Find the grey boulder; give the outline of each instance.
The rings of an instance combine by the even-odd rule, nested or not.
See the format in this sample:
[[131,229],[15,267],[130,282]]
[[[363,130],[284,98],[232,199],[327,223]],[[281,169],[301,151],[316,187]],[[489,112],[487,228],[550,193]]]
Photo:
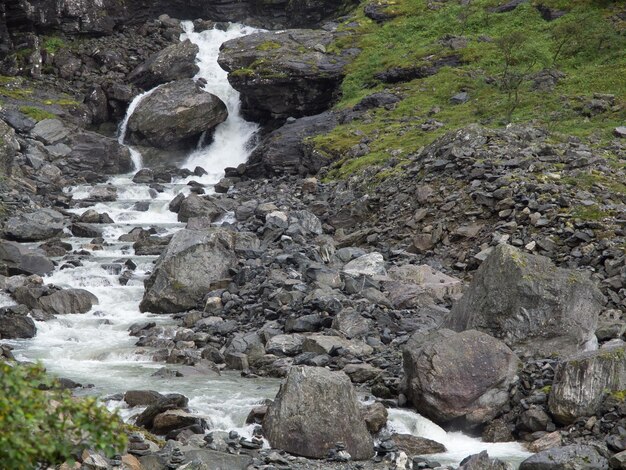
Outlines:
[[373,441],[360,410],[355,391],[348,377],[342,372],[333,372],[323,368],[301,366],[291,368],[285,382],[281,387],[275,400],[269,407],[263,423],[264,432],[272,447],[282,449],[292,454],[312,458],[326,458],[329,451],[334,448],[337,442],[343,442],[353,460],[364,460],[374,456]]
[[459,333],[444,329],[430,334],[417,333],[412,336],[403,352],[403,361],[406,393],[417,411],[442,424],[454,421],[467,427],[473,427],[487,422],[497,416],[509,400],[509,389],[517,379],[517,370],[520,362],[516,355],[502,342],[484,333],[474,330],[470,330]]
[[16,306],[14,307],[5,307],[0,309],[0,339],[8,339],[31,338],[35,336],[36,332],[36,328],[33,319],[28,316],[26,309],[22,306]]
[[586,348],[590,342],[595,344],[595,330],[604,298],[595,284],[579,271],[557,268],[547,257],[531,255],[509,245],[498,245],[478,269],[468,289],[460,300],[454,304],[443,326],[458,331],[477,329],[502,340],[517,351],[536,356],[546,357],[552,354],[563,355],[575,353]]
[[23,213],[8,219],[4,226],[4,236],[8,239],[23,242],[29,242],[46,240],[62,233],[64,228],[65,217],[60,213],[51,209],[41,209],[28,213]]
[[597,451],[594,447],[586,445],[570,445],[563,447],[556,447],[536,454],[523,461],[518,470],[609,470],[608,460]]
[[158,85],[172,81],[187,78],[191,78],[199,71],[199,67],[195,63],[197,54],[199,50],[198,46],[192,43],[188,39],[179,43],[170,46],[154,54],[145,62],[136,67],[127,78],[130,82],[143,89],[151,89]]
[[558,365],[549,398],[549,407],[552,414],[558,421],[564,424],[569,424],[581,417],[594,415],[608,393],[626,389],[626,346],[615,346],[590,352],[580,353],[570,357]]
[[32,309],[39,309],[45,312],[53,315],[76,314],[80,314],[88,312],[94,305],[98,304],[98,300],[96,296],[87,290],[71,288],[65,289],[53,289],[46,287],[35,287],[23,286],[16,289],[13,295],[18,302],[27,306]]
[[4,275],[10,276],[22,274],[29,275],[33,274],[42,275],[48,274],[54,270],[54,264],[45,256],[41,250],[34,250],[15,242],[7,241],[0,241],[0,272]]
[[162,86],[141,101],[128,121],[128,132],[127,139],[130,143],[165,150],[190,149],[194,147],[203,133],[211,130],[226,119],[228,115],[226,105],[216,96],[204,91],[200,86],[191,79],[185,79],[172,82]]
[[145,292],[139,308],[142,312],[149,311],[157,313],[172,313],[188,310],[199,305],[213,282],[227,278],[231,267],[237,262],[236,250],[244,250],[258,247],[258,240],[253,234],[235,232],[216,227],[205,230],[181,230],[176,233],[165,250],[157,261],[151,276],[145,282]]

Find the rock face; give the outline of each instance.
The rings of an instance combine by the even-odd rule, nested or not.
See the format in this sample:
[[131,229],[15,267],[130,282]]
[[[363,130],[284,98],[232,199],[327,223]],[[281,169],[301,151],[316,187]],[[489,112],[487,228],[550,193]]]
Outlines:
[[15,131],[4,122],[5,121],[0,120],[0,176],[10,176],[14,159],[19,149],[19,144],[15,137]]
[[153,273],[145,283],[146,290],[140,308],[142,312],[170,313],[184,311],[197,306],[209,290],[212,282],[228,277],[228,269],[238,261],[234,250],[258,247],[258,240],[251,234],[234,232],[219,228],[212,228],[208,230],[181,230],[175,234],[167,248],[157,261]]
[[241,93],[242,111],[246,118],[257,121],[314,115],[326,110],[334,98],[337,88],[344,76],[344,69],[350,59],[348,54],[339,55],[326,52],[326,48],[335,38],[335,34],[320,30],[289,30],[278,33],[270,32],[257,33],[228,41],[222,45],[218,61],[221,67],[229,72],[228,79],[232,86]]
[[313,458],[325,458],[330,450],[334,448],[337,442],[343,442],[346,446],[346,450],[354,460],[362,460],[370,458],[373,454],[373,442],[360,411],[356,395],[349,378],[343,372],[332,372],[323,368],[300,366],[291,369],[275,400],[269,407],[263,423],[265,434],[272,446],[293,454]]
[[34,212],[20,214],[7,220],[4,227],[4,236],[9,239],[22,242],[42,241],[58,235],[62,233],[64,226],[65,217],[60,213],[51,209],[41,209]]
[[581,417],[594,415],[608,393],[626,389],[626,346],[615,346],[596,351],[583,353],[570,357],[557,368],[549,399],[550,411],[557,420],[564,424],[569,424]]
[[602,306],[603,296],[594,284],[580,272],[558,268],[546,257],[527,254],[509,245],[498,245],[478,269],[469,288],[460,300],[453,307],[443,326],[455,330],[478,329],[504,341],[513,348],[532,355],[548,356],[552,354],[566,355],[582,350],[588,342],[594,342],[598,316]]
[[519,470],[607,470],[609,470],[608,460],[599,453],[594,447],[585,445],[569,445],[571,446],[558,447],[541,452],[530,457],[521,463]]
[[443,329],[429,335],[418,333],[411,337],[403,354],[403,358],[407,395],[418,411],[439,423],[448,423],[453,422],[463,425],[472,426],[484,423],[494,418],[508,401],[510,387],[515,381],[519,361],[516,355],[502,342],[481,332],[470,330],[459,333]]
[[42,275],[48,274],[54,270],[54,265],[40,250],[32,250],[16,242],[4,241],[0,241],[0,272],[7,276],[23,274],[29,275],[33,274]]
[[129,76],[128,80],[137,86],[145,90],[150,89],[160,84],[192,77],[199,71],[199,67],[195,63],[196,56],[199,50],[198,46],[187,40],[170,46],[152,56],[145,62],[134,69]]
[[252,152],[246,165],[246,175],[254,178],[285,174],[316,174],[324,164],[329,164],[328,160],[318,155],[310,149],[305,142],[305,138],[329,131],[338,125],[338,120],[333,112],[326,112],[318,115],[304,117],[288,123],[267,135],[258,147]]
[[128,141],[135,144],[162,149],[185,149],[194,147],[202,133],[211,130],[226,119],[228,114],[224,103],[216,96],[206,92],[196,83],[190,79],[174,81],[159,88],[140,103],[128,122]]

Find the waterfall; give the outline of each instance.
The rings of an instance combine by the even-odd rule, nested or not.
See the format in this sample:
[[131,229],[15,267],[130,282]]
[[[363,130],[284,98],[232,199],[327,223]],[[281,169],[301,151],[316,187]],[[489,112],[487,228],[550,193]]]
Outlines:
[[258,129],[258,125],[244,120],[240,113],[240,95],[229,83],[227,79],[227,72],[220,67],[217,62],[220,47],[223,42],[252,33],[255,29],[232,23],[225,31],[216,29],[208,30],[198,33],[194,32],[192,22],[183,22],[184,32],[181,36],[181,40],[189,39],[193,43],[199,46],[199,53],[197,57],[197,64],[200,69],[195,78],[201,78],[207,81],[204,90],[218,96],[226,105],[229,114],[227,120],[216,127],[213,133],[213,139],[211,144],[190,154],[183,166],[192,170],[197,166],[204,168],[209,174],[201,181],[205,183],[214,183],[221,178],[225,167],[235,167],[241,163],[245,163],[252,149],[251,142]]

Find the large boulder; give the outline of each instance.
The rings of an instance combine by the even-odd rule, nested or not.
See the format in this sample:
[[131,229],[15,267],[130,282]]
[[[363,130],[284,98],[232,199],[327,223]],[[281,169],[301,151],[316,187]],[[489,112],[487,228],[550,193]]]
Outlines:
[[8,239],[23,242],[42,241],[59,235],[63,232],[65,219],[64,215],[52,209],[40,209],[33,212],[26,213],[22,213],[7,220],[4,226],[4,237]]
[[484,333],[474,330],[457,333],[450,330],[443,329],[430,334],[416,333],[410,338],[403,352],[406,394],[418,411],[440,424],[453,423],[463,426],[471,427],[487,422],[497,416],[508,402],[510,388],[517,379],[517,370],[520,362],[516,355],[502,342]]
[[204,91],[199,84],[190,79],[185,79],[172,82],[162,86],[141,101],[128,121],[128,128],[127,141],[131,143],[161,149],[190,149],[196,146],[199,138],[205,132],[211,130],[226,119],[228,115],[226,105],[216,96]]
[[216,220],[221,216],[225,214],[225,211],[214,202],[212,198],[208,197],[202,197],[194,193],[192,193],[181,202],[178,212],[178,221],[183,222],[188,222],[191,218],[202,217],[208,218],[211,222]]
[[549,407],[552,414],[558,421],[564,424],[572,423],[579,417],[595,415],[603,400],[609,393],[626,389],[626,346],[615,346],[591,352],[580,353],[569,358],[560,364],[557,368],[549,399]]
[[547,257],[531,255],[511,246],[502,244],[497,246],[476,272],[468,289],[460,300],[455,304],[444,323],[445,327],[458,331],[469,329],[478,329],[504,341],[516,351],[546,357],[552,354],[565,355],[577,352],[595,343],[595,332],[598,317],[604,299],[595,284],[579,271],[557,268]]
[[275,400],[269,407],[263,423],[264,432],[272,447],[282,449],[293,454],[311,458],[326,458],[329,451],[339,442],[346,444],[346,450],[354,460],[364,460],[374,456],[373,441],[367,429],[365,421],[361,413],[355,391],[348,377],[342,372],[333,372],[323,368],[300,366],[291,369]]
[[88,312],[95,305],[99,303],[96,296],[87,290],[74,288],[62,289],[51,288],[47,286],[39,287],[23,286],[17,288],[13,295],[18,302],[27,306],[32,309],[39,309],[45,312],[53,315],[74,314],[80,314]]
[[36,327],[33,319],[28,316],[25,307],[21,306],[8,307],[0,308],[0,339],[7,339],[30,338],[34,337],[36,333]]
[[16,242],[6,241],[0,241],[0,274],[8,276],[23,274],[28,275],[34,274],[41,275],[48,274],[54,270],[54,264],[44,255],[43,251],[31,249]]
[[206,230],[181,230],[176,233],[165,250],[157,261],[151,276],[145,281],[145,292],[140,306],[141,312],[170,313],[184,311],[199,305],[213,282],[227,278],[231,267],[237,262],[236,250],[254,249],[258,247],[258,239],[251,233],[239,233],[216,227]]
[[563,447],[556,447],[536,454],[523,461],[520,465],[519,470],[609,470],[608,460],[593,447],[588,445],[575,444]]
[[324,166],[330,163],[328,159],[321,156],[318,152],[314,152],[312,146],[306,143],[307,138],[323,133],[328,132],[338,125],[338,120],[334,112],[330,111],[318,115],[303,117],[288,123],[268,134],[255,149],[250,156],[246,165],[245,174],[253,178],[286,174],[297,174],[301,175],[316,174]]
[[179,43],[170,46],[154,54],[145,62],[136,67],[128,77],[129,81],[139,87],[146,90],[171,81],[194,77],[200,68],[196,65],[196,56],[199,50],[198,46],[187,39]]
[[325,50],[336,38],[335,34],[322,30],[307,30],[303,29],[277,32],[260,32],[225,42],[221,47],[218,61],[221,67],[229,72],[228,79],[232,86],[241,93],[242,111],[246,118],[258,121],[315,115],[328,109],[345,74],[344,70],[351,57],[349,53],[330,53]]

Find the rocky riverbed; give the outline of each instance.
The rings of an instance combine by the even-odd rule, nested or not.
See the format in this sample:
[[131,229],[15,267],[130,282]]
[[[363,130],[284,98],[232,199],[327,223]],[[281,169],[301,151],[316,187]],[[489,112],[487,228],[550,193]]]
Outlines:
[[[423,148],[341,180],[328,178],[331,162],[309,140],[347,122],[366,122],[381,109],[394,109],[404,98],[393,92],[375,92],[349,108],[333,109],[345,72],[359,52],[358,47],[333,48],[351,34],[333,19],[349,10],[352,2],[274,2],[270,6],[233,2],[132,5],[106,0],[107,21],[89,15],[94,4],[66,2],[52,14],[47,1],[29,10],[18,2],[1,5],[0,35],[7,40],[1,56],[0,159],[2,210],[0,340],[4,360],[40,360],[78,395],[95,393],[134,426],[126,454],[112,457],[86,450],[75,468],[382,469],[438,468],[507,469],[626,468],[626,353],[624,313],[626,306],[626,192],[601,178],[606,173],[625,180],[626,143],[618,126],[611,140],[597,143],[556,134],[530,123],[494,129],[475,124],[447,133]],[[365,136],[341,158],[366,156],[373,141]],[[617,107],[620,99],[607,94],[594,97],[596,107]],[[257,28],[294,28],[277,32],[224,23],[243,20]],[[182,22],[167,14],[205,18]]]

